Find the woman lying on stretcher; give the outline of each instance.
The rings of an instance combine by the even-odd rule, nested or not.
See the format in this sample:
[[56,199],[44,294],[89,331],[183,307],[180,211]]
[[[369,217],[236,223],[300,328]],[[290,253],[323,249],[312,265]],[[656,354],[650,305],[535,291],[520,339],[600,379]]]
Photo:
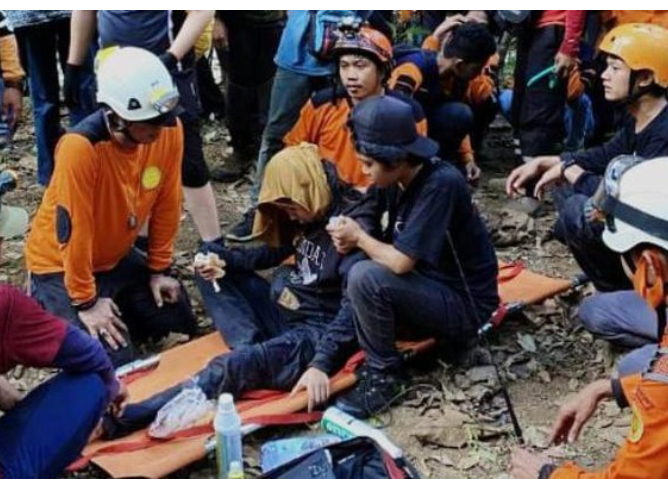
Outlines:
[[[266,170],[255,221],[255,231],[262,231],[264,245],[253,248],[231,249],[221,242],[203,244],[197,265],[197,283],[213,323],[233,351],[212,360],[207,367],[196,375],[197,383],[210,400],[222,393],[231,393],[236,397],[251,390],[266,389],[297,392],[303,389],[308,391],[309,411],[329,399],[329,377],[338,371],[357,347],[352,311],[344,293],[347,274],[353,265],[365,257],[360,253],[338,254],[325,227],[342,215],[353,217],[369,232],[374,232],[376,207],[372,197],[366,197],[339,181],[334,166],[322,161],[315,146],[303,145],[284,150],[271,161]],[[151,424],[158,410],[182,391],[182,383],[156,395],[147,401],[128,405],[119,417],[108,416],[104,421],[105,437],[115,438]],[[265,281],[257,272],[277,267],[272,282]],[[294,265],[281,265],[294,256]]]

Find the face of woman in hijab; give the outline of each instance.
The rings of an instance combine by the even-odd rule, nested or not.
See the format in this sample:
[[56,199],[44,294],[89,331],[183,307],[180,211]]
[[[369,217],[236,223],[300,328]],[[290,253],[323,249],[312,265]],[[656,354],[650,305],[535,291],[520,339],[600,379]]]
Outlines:
[[296,222],[302,225],[308,224],[317,221],[318,217],[315,213],[311,212],[299,204],[291,201],[284,200],[271,203],[272,206],[281,211],[288,217],[290,221]]

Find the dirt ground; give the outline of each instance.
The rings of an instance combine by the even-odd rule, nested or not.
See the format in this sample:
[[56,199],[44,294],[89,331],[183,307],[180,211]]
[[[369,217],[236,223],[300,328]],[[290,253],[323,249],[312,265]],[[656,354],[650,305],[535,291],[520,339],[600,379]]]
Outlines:
[[[378,421],[396,443],[404,449],[424,478],[507,478],[508,450],[515,444],[504,403],[499,394],[492,367],[483,365],[456,367],[441,359],[433,359],[425,365],[413,368],[414,384],[405,401]],[[609,373],[613,355],[580,327],[574,317],[578,303],[592,290],[585,288],[527,310],[491,337],[492,353],[501,366],[523,429],[528,448],[545,449],[545,439],[560,403],[589,382]],[[475,198],[493,233],[501,260],[522,260],[532,270],[560,277],[572,277],[579,271],[565,248],[552,239],[550,232],[554,214],[548,204],[542,217],[531,219],[505,209],[506,201],[502,188],[503,179],[513,164],[507,127],[501,124],[493,128],[480,159],[485,174]],[[574,458],[586,465],[594,467],[607,461],[627,431],[627,417],[610,403],[601,409],[580,440],[574,447],[550,449],[550,454],[558,460]],[[36,157],[31,123],[26,121],[16,138],[14,148],[0,152],[0,169],[9,168],[17,170],[21,177],[20,189],[5,198],[5,202],[26,207],[31,213],[35,212],[43,192],[35,183]],[[212,323],[204,315],[197,292],[193,286],[190,264],[196,250],[197,235],[190,218],[185,216],[177,247],[177,265],[192,294],[202,333],[209,331]],[[223,227],[233,224],[245,209],[250,187],[249,179],[230,185],[214,185]],[[21,286],[25,284],[23,240],[4,243],[0,280]],[[228,156],[226,131],[222,123],[207,123],[203,131],[208,161],[211,167],[221,164]],[[258,474],[258,447],[268,440],[305,433],[303,429],[260,432],[245,439],[245,454],[250,476]],[[51,373],[19,368],[10,375],[11,380],[24,391],[49,377]],[[173,477],[198,478],[213,477],[215,465],[211,459],[176,473]],[[81,477],[100,476],[94,472],[77,475]],[[148,346],[152,352],[167,346]]]

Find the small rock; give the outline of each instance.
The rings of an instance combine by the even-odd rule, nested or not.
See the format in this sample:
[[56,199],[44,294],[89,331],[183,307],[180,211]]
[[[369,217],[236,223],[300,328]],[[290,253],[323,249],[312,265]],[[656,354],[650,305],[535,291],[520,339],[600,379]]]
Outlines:
[[482,366],[473,368],[467,371],[466,375],[473,383],[492,382],[495,378],[496,374],[493,366]]
[[538,372],[538,376],[541,381],[546,384],[550,384],[552,380],[550,375],[547,371],[543,370],[542,370]]
[[531,353],[537,353],[537,347],[534,338],[529,334],[519,334],[518,337],[518,343],[524,351]]

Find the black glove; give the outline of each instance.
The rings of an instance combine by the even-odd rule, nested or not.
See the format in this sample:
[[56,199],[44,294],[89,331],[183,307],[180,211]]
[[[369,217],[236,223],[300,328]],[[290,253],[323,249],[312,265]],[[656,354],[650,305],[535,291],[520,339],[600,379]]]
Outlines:
[[64,78],[64,94],[66,106],[71,109],[79,106],[80,102],[79,93],[82,75],[82,66],[75,65],[68,63],[66,66]]
[[175,71],[179,62],[176,56],[168,51],[159,56],[159,58],[161,61],[170,72]]

